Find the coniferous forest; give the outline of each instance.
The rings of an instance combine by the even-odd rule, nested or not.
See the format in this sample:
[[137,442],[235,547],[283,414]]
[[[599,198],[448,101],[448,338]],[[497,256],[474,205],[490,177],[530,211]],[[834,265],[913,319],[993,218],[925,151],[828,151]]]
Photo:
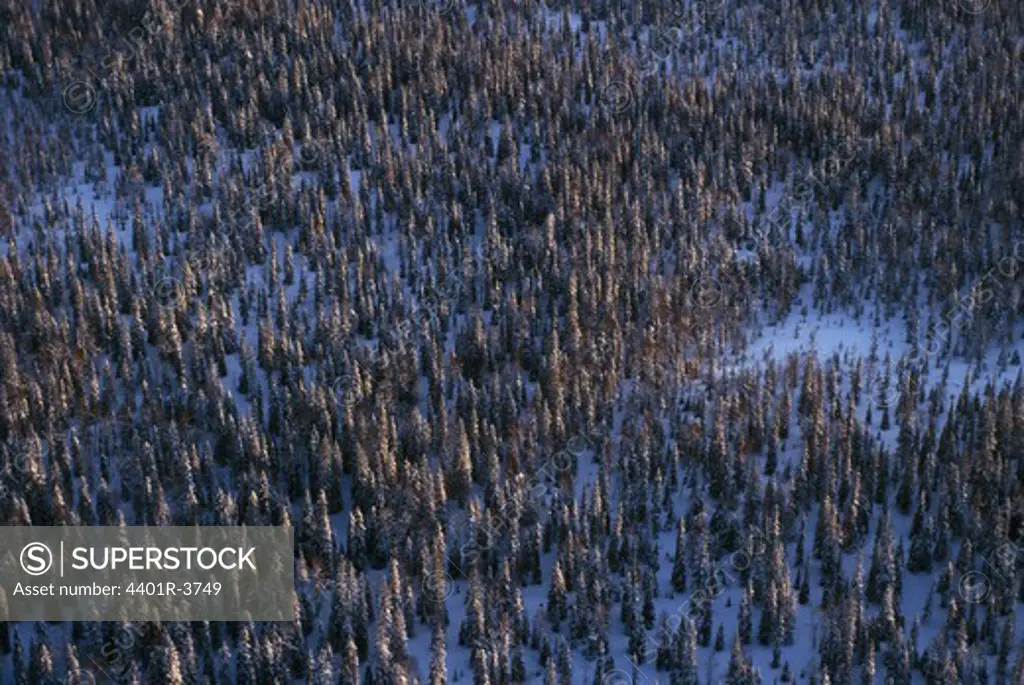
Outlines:
[[0,0],[0,526],[289,526],[295,530],[295,598],[292,622],[0,622],[0,683],[16,685],[522,685],[922,685],[1022,685],[1024,670],[1024,3],[1005,0]]

